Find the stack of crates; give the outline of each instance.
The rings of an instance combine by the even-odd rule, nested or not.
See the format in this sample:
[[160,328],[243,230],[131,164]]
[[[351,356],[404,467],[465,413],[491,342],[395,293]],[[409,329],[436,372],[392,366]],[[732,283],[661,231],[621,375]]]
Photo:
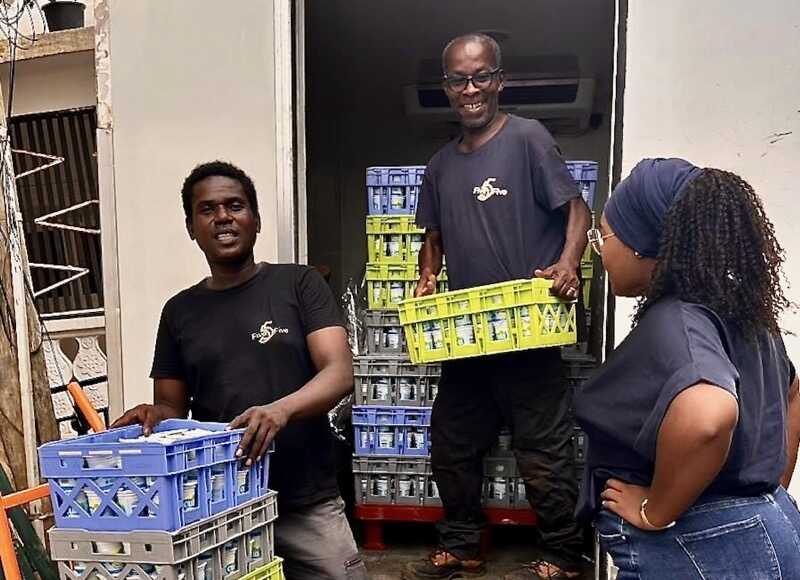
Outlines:
[[[591,355],[585,353],[586,344],[579,348],[563,348],[562,353],[570,395],[574,397],[588,378],[591,372],[597,365],[596,359]],[[582,196],[594,216],[599,215],[600,211],[595,214],[595,195],[598,177],[598,163],[593,161],[567,161],[567,166],[573,178],[577,183]],[[594,274],[592,249],[588,245],[581,261],[581,277],[583,281],[583,301],[585,310],[587,333],[591,326],[591,291]],[[581,482],[585,459],[587,442],[585,433],[576,427],[573,439],[576,469],[576,476]]]
[[[355,435],[355,451],[353,462],[356,505],[391,505],[442,506],[436,483],[432,478],[429,453],[430,441],[430,408],[436,395],[440,373],[439,363],[413,364],[409,358],[405,334],[399,320],[397,303],[412,296],[419,277],[417,259],[425,231],[415,226],[414,219],[425,167],[420,165],[400,167],[371,167],[367,169],[367,188],[368,214],[366,221],[368,260],[365,274],[368,308],[365,317],[367,355],[354,358],[355,400],[353,419]],[[504,433],[484,460],[483,500],[486,507],[529,509],[526,494],[511,448],[511,435]],[[589,207],[593,206],[597,175],[597,163],[588,161],[568,161],[567,165]],[[581,264],[584,283],[584,301],[588,304],[592,273],[591,255],[587,254]],[[576,459],[584,457],[585,436],[577,430],[574,438]],[[438,278],[437,293],[448,290],[445,270]]]
[[[425,166],[404,166],[399,167],[371,167],[367,169],[366,180],[369,214],[366,219],[368,258],[365,274],[368,308],[365,314],[366,354],[354,358],[355,402],[353,416],[355,450],[353,465],[356,505],[441,505],[436,486],[430,475],[430,423],[431,407],[436,396],[440,371],[439,364],[414,364],[410,361],[406,342],[397,311],[397,303],[412,296],[419,279],[418,256],[425,231],[415,226],[415,213]],[[446,291],[446,273],[439,275],[438,291]]]
[[283,580],[282,560],[274,555],[274,523],[277,518],[277,494],[268,489],[269,453],[248,468],[235,456],[244,430],[226,430],[226,424],[174,419],[161,422],[149,438],[142,437],[142,426],[133,426],[42,445],[39,450],[42,475],[48,480],[56,525],[49,532],[52,559],[57,562],[61,580],[238,580]]
[[[591,211],[593,211],[595,199],[595,194],[598,176],[598,163],[593,161],[567,161],[566,164],[573,178],[577,183],[582,196]],[[583,301],[588,313],[593,275],[593,265],[591,248],[587,247],[581,262],[581,275],[583,282]]]

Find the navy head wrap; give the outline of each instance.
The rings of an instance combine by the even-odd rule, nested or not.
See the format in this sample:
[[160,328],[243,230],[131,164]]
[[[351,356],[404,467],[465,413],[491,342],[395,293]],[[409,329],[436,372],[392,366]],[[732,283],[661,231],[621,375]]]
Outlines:
[[659,242],[666,213],[685,188],[703,170],[684,160],[675,158],[667,159],[645,159],[638,163],[629,176],[619,183],[605,206],[604,214],[611,228],[620,240],[642,256],[654,258],[658,256]]

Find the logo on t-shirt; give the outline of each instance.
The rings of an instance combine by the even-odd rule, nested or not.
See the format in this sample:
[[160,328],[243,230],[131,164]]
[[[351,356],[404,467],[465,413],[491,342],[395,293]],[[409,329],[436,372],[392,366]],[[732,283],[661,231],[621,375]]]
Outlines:
[[251,338],[253,341],[257,341],[261,344],[265,344],[271,340],[276,334],[288,334],[288,328],[278,328],[272,326],[273,320],[269,320],[264,322],[257,333],[252,333]]
[[508,194],[508,190],[492,186],[497,179],[498,178],[487,178],[480,187],[474,187],[473,191],[473,195],[475,195],[478,201],[483,202],[494,196],[505,196]]

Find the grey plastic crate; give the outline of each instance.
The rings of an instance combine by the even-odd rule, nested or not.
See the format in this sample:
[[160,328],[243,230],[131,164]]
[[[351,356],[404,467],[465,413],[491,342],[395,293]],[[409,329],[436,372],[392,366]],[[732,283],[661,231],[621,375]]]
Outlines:
[[430,406],[437,390],[441,367],[437,364],[415,364],[410,362],[406,355],[391,355],[382,357],[370,356],[354,357],[355,400],[357,405],[404,406]]
[[367,337],[367,353],[372,354],[402,354],[408,352],[405,335],[399,320],[398,312],[370,310],[366,312],[364,321]]
[[353,470],[357,504],[408,505],[423,505],[426,478],[430,472],[430,459],[425,457],[415,458],[399,458],[354,456],[353,461]]
[[[75,529],[54,528],[49,531],[52,558],[56,561],[106,563],[116,563],[117,568],[123,564],[140,565],[175,565],[189,561],[232,542],[246,542],[260,533],[261,551],[267,563],[274,557],[273,523],[277,518],[277,493],[272,491],[265,496],[174,532],[148,531],[113,532],[100,532]],[[74,572],[74,567],[66,566]]]
[[[204,551],[176,564],[159,564],[131,562],[84,560],[58,561],[59,576],[61,580],[203,580],[215,580],[219,579],[236,580],[269,563],[274,557],[274,542],[273,529],[274,523],[270,522],[232,539],[223,544]],[[254,538],[257,533],[263,539],[268,537],[268,543]]]

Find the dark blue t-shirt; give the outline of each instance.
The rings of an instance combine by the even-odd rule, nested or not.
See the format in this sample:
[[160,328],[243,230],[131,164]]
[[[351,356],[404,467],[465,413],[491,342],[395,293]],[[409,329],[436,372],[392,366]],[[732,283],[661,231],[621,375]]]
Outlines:
[[733,324],[725,322],[709,308],[667,297],[648,308],[640,322],[584,386],[575,401],[575,414],[589,441],[583,483],[577,507],[577,517],[590,519],[598,508],[598,499],[607,479],[612,478],[639,485],[650,485],[653,476],[658,432],[669,405],[680,392],[700,382],[716,385],[732,393],[738,399],[739,417],[726,463],[704,494],[727,495],[752,495],[775,489],[778,484],[786,463],[785,428],[789,386],[794,379],[794,369],[786,354],[782,338],[764,331],[749,339]]
[[462,153],[457,148],[458,140],[451,142],[435,154],[426,169],[416,215],[416,222],[420,227],[441,232],[447,263],[449,287],[454,290],[533,276],[533,269],[550,266],[560,258],[566,235],[566,218],[559,208],[580,194],[551,135],[538,121],[509,116],[505,125],[493,138],[474,152]]

